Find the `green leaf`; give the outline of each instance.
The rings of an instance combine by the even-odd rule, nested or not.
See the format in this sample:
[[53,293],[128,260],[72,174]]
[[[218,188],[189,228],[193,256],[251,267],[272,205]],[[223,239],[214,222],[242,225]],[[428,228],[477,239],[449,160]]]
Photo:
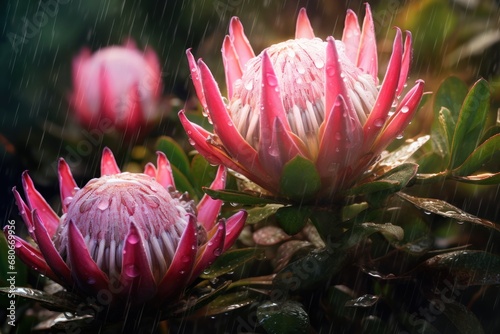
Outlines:
[[451,157],[451,169],[454,169],[463,163],[468,156],[472,153],[479,143],[481,135],[484,130],[485,122],[489,107],[490,90],[486,81],[481,79],[472,87],[463,104],[457,123],[453,138]]
[[443,106],[439,112],[438,121],[445,139],[445,142],[443,146],[444,152],[444,156],[447,160],[450,154],[453,137],[454,132],[456,127],[456,123],[454,118],[449,109]]
[[[458,119],[458,116],[463,102],[467,94],[468,90],[464,82],[456,77],[449,77],[442,82],[435,95],[433,107],[434,113],[434,121],[432,127],[432,138],[435,146],[442,157],[446,156],[448,151],[447,149],[448,135],[443,131],[449,127],[444,125],[440,119],[440,111],[444,108],[449,111],[451,119],[447,120],[446,123],[455,124]],[[452,134],[453,130],[449,133]],[[449,141],[451,145],[451,139]]]
[[283,169],[280,181],[280,193],[294,200],[299,201],[306,200],[316,194],[319,190],[321,186],[321,180],[319,175],[313,162],[300,156],[296,156],[295,158],[286,163]]
[[309,323],[309,318],[307,312],[305,311],[300,303],[293,301],[286,301],[282,302],[266,302],[260,305],[257,310],[257,317],[260,323],[269,334],[277,334],[286,333],[291,334],[295,333],[299,334],[308,332],[310,326]]
[[[500,153],[500,133],[487,140],[483,143],[476,149],[472,153],[465,161],[464,163],[453,171],[453,176],[466,176],[470,175],[478,170],[485,164],[494,158],[495,154]],[[500,162],[496,167],[500,170]],[[500,171],[498,170],[494,172]]]
[[296,234],[301,231],[309,220],[312,210],[307,207],[289,206],[280,208],[276,213],[276,218],[281,227],[287,234],[292,235]]
[[228,312],[242,307],[250,305],[258,301],[259,297],[260,296],[256,293],[248,290],[239,291],[225,294],[219,296],[209,304],[207,306],[203,311],[203,316],[211,316],[219,314]]
[[436,93],[434,97],[434,102],[433,106],[435,119],[439,116],[439,112],[443,107],[449,110],[454,121],[456,123],[463,102],[468,92],[468,89],[465,83],[461,79],[452,76],[445,79],[441,84]]
[[254,259],[261,257],[263,251],[255,248],[247,248],[245,249],[239,249],[226,252],[221,255],[211,266],[204,270],[200,277],[207,279],[212,279],[233,271],[237,268]]
[[187,178],[186,175],[179,171],[175,166],[171,166],[172,168],[172,172],[174,179],[176,189],[181,192],[187,192],[194,198],[197,194],[195,190],[192,186],[190,182]]
[[269,204],[262,207],[256,207],[246,210],[248,214],[246,221],[246,224],[252,225],[264,220],[276,213],[283,205],[277,204]]
[[214,199],[219,199],[228,202],[233,203],[237,203],[245,205],[256,205],[269,204],[284,203],[280,200],[276,198],[263,195],[259,193],[249,192],[243,192],[231,190],[215,190],[208,188],[203,187],[203,191]]
[[181,147],[175,140],[170,137],[162,136],[157,140],[156,145],[156,149],[164,153],[167,157],[171,165],[176,167],[178,170],[186,176],[189,176],[189,162],[187,157],[184,151]]
[[379,163],[379,165],[384,166],[397,167],[405,162],[419,149],[430,139],[430,135],[425,135],[415,139],[407,140],[405,144],[392,151],[384,157],[383,157]]
[[390,223],[381,224],[373,223],[364,223],[360,226],[364,229],[366,229],[365,233],[370,234],[376,232],[380,232],[384,237],[390,241],[401,241],[404,237],[404,230],[400,226],[394,225]]
[[451,281],[459,285],[458,289],[476,285],[489,285],[500,284],[500,257],[484,251],[464,250],[437,255],[425,261],[422,265],[418,267],[418,271],[424,275],[429,275],[436,278],[438,274],[442,276],[451,278]]
[[490,229],[494,229],[500,232],[500,227],[494,223],[485,219],[479,218],[464,211],[442,200],[437,199],[425,198],[421,198],[408,195],[401,192],[397,194],[402,198],[411,203],[417,207],[427,212],[429,212],[448,218],[454,219],[460,222],[468,222],[483,226]]
[[366,183],[351,189],[347,191],[347,195],[358,195],[384,191],[385,192],[393,193],[398,191],[405,187],[408,183],[416,174],[418,169],[418,165],[411,163],[404,163],[395,168],[392,169],[372,182]]
[[199,189],[199,195],[203,195],[201,189],[204,187],[209,187],[213,181],[216,175],[217,171],[217,167],[210,165],[201,155],[197,154],[193,158],[191,162],[190,169],[190,173],[193,184],[198,191]]

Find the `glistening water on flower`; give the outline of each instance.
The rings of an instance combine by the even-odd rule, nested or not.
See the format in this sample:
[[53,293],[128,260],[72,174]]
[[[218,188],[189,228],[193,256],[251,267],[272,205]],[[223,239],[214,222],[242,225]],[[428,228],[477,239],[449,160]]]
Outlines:
[[335,199],[341,191],[353,185],[377,159],[379,155],[409,124],[422,97],[424,84],[421,79],[403,96],[410,65],[412,46],[411,34],[407,31],[404,42],[401,30],[396,28],[392,54],[383,80],[379,84],[377,47],[371,10],[367,3],[362,28],[354,11],[347,12],[342,40],[336,40],[330,36],[324,41],[315,36],[305,10],[301,9],[297,21],[295,39],[271,45],[256,56],[245,34],[239,19],[235,17],[231,20],[229,31],[223,42],[222,51],[228,97],[226,102],[211,72],[201,58],[197,62],[189,49],[187,55],[193,82],[202,107],[214,126],[213,134],[187,119],[184,111],[178,113],[182,123],[195,148],[212,163],[224,165],[242,174],[272,193],[299,201],[322,201]]
[[[22,175],[26,203],[14,187],[13,191],[20,213],[37,248],[28,241],[15,237],[17,255],[29,266],[64,286],[68,290],[83,295],[96,296],[106,290],[112,297],[111,307],[120,309],[126,305],[143,305],[147,302],[151,305],[160,305],[179,296],[185,287],[194,281],[201,272],[234,243],[246,220],[247,212],[241,211],[226,219],[217,219],[222,202],[205,196],[197,206],[186,194],[182,194],[176,190],[169,161],[163,153],[158,152],[157,167],[148,162],[143,173],[120,172],[111,151],[105,147],[101,163],[101,177],[90,180],[82,189],[78,188],[64,159],[59,160],[60,195],[63,215],[59,217],[36,189],[27,172]],[[211,189],[223,189],[225,185],[226,171],[220,166]]]

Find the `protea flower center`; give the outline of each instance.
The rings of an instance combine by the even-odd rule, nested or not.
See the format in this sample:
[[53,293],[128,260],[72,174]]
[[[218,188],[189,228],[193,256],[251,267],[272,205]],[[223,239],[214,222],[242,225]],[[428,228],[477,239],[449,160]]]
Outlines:
[[[280,91],[281,98],[291,130],[308,146],[310,152],[316,152],[319,144],[317,135],[320,125],[324,122],[325,112],[324,108],[325,100],[325,71],[331,70],[326,67],[326,47],[327,43],[318,38],[311,39],[301,38],[272,45],[266,50],[271,60],[276,76],[267,78],[276,82],[269,82],[270,86],[276,86],[276,90]],[[231,118],[240,133],[247,142],[257,149],[259,141],[259,123],[261,92],[261,74],[262,60],[261,55],[247,61],[241,80],[237,80],[234,85],[234,93],[229,105]],[[377,86],[372,76],[364,72],[351,61],[345,53],[345,44],[340,41],[335,41],[344,80],[350,98],[361,122],[365,121],[375,102],[378,93]]]
[[194,212],[192,201],[185,199],[174,190],[170,191],[165,188],[153,178],[145,174],[133,173],[120,173],[112,175],[107,175],[91,180],[82,189],[78,190],[73,199],[69,198],[67,213],[62,216],[58,232],[55,236],[54,244],[63,258],[67,260],[68,222],[72,221],[81,233],[91,256],[101,270],[110,277],[118,275],[121,271],[123,243],[129,232],[131,223],[135,224],[143,240],[150,267],[154,269],[153,275],[157,281],[163,277],[168,268],[176,250],[181,236],[186,227],[188,220],[185,214]]

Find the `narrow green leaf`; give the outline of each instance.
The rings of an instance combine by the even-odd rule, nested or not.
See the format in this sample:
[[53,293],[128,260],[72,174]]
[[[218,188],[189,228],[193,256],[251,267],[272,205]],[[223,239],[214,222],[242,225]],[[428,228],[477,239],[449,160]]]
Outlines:
[[405,200],[411,203],[417,207],[427,212],[433,213],[444,217],[454,219],[460,222],[468,222],[483,226],[490,229],[494,229],[500,232],[500,226],[492,222],[485,219],[479,218],[464,211],[442,200],[429,198],[423,198],[411,196],[403,193],[399,191],[398,195]]
[[260,305],[257,310],[257,317],[259,321],[259,324],[263,326],[267,333],[272,334],[278,334],[287,333],[291,334],[295,333],[299,334],[308,332],[310,326],[309,323],[309,318],[307,312],[305,311],[300,303],[293,301],[273,302],[268,301]]
[[289,235],[293,235],[301,231],[304,227],[308,221],[312,211],[309,207],[289,206],[280,208],[276,213],[276,218],[282,229]]
[[500,182],[500,172],[496,173],[485,173],[468,176],[460,177],[454,177],[452,178],[461,182],[474,184],[479,185],[492,185],[499,184]]
[[463,104],[457,123],[452,142],[451,161],[451,169],[454,169],[463,163],[468,156],[472,153],[479,143],[481,135],[484,130],[486,117],[489,109],[489,103],[490,93],[489,86],[485,80],[481,79],[472,87]]
[[175,140],[170,137],[162,136],[157,141],[155,146],[157,150],[161,151],[166,155],[171,165],[174,166],[182,173],[189,178],[189,162],[187,157],[184,151],[181,147]]
[[262,255],[263,251],[255,248],[248,248],[244,249],[239,249],[226,252],[221,255],[211,266],[204,270],[200,277],[207,279],[211,279],[233,271],[237,268],[252,260],[257,258]]
[[439,123],[445,138],[445,142],[443,146],[445,150],[444,155],[446,159],[448,158],[450,153],[452,144],[453,136],[456,126],[455,120],[452,115],[450,110],[443,106],[439,112],[438,119]]
[[296,157],[284,165],[280,181],[280,192],[284,195],[298,201],[306,200],[316,194],[319,190],[321,186],[321,180],[319,175],[313,162],[300,156],[296,156]]
[[265,196],[259,193],[242,192],[231,190],[214,190],[204,187],[203,190],[207,194],[214,199],[220,199],[227,202],[233,203],[237,203],[245,205],[255,205],[268,204],[285,203],[280,200],[273,197]]
[[[496,156],[497,159],[500,158],[500,133],[487,140],[483,143],[476,149],[472,153],[465,161],[464,163],[453,171],[453,176],[466,176],[470,175],[478,170],[485,164],[491,160]],[[499,170],[493,171],[495,172],[500,171],[500,161],[496,166]]]

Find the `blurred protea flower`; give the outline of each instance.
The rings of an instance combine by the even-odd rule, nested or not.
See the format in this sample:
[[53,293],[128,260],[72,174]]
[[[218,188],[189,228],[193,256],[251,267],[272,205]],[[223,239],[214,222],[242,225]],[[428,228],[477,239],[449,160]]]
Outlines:
[[161,70],[158,58],[153,50],[148,48],[143,52],[137,49],[134,43],[130,40],[123,46],[112,46],[101,49],[93,54],[87,49],[83,49],[73,61],[73,80],[74,90],[71,96],[70,101],[78,119],[82,125],[104,131],[113,126],[119,131],[128,135],[136,135],[140,130],[144,130],[151,122],[158,118],[159,105],[162,89]]
[[[13,190],[20,213],[37,248],[30,243],[16,236],[16,253],[27,265],[73,291],[86,296],[112,296],[109,307],[149,303],[159,305],[180,295],[185,287],[196,279],[201,272],[234,243],[246,220],[246,212],[241,211],[227,219],[217,219],[222,203],[205,196],[196,207],[186,194],[181,194],[175,190],[171,167],[164,153],[158,153],[157,168],[149,162],[143,173],[120,172],[111,151],[106,148],[103,153],[101,164],[101,177],[93,179],[80,189],[76,185],[66,162],[61,158],[58,166],[63,216],[59,217],[51,208],[35,188],[27,172],[22,175],[23,186],[27,201],[25,203],[15,188]],[[210,188],[217,189],[225,188],[226,171],[221,166]]]
[[[242,174],[272,193],[298,200],[331,199],[356,182],[391,141],[401,134],[412,118],[423,93],[423,81],[419,80],[404,97],[400,98],[408,76],[412,49],[411,34],[407,31],[404,43],[401,31],[397,27],[392,53],[384,79],[379,85],[377,48],[371,11],[367,4],[362,29],[355,13],[348,10],[342,40],[336,40],[331,36],[325,41],[315,37],[305,10],[301,9],[297,21],[295,39],[271,45],[256,56],[249,43],[239,19],[235,17],[230,22],[229,35],[225,37],[222,50],[228,96],[227,101],[221,94],[217,84],[207,66],[201,59],[196,62],[189,49],[187,55],[196,92],[204,110],[214,126],[214,135],[188,121],[183,110],[179,114],[183,125],[196,149],[213,164],[222,164]],[[303,191],[297,188],[295,194],[287,193],[290,188],[306,186],[309,179],[317,182]]]

